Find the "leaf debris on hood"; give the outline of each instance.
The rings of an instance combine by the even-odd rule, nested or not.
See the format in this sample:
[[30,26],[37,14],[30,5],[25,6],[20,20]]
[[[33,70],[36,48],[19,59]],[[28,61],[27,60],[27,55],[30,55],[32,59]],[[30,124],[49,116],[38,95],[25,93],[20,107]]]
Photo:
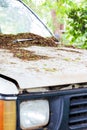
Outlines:
[[27,47],[35,45],[44,46],[56,47],[57,45],[55,42],[55,38],[51,37],[53,38],[45,38],[41,36],[31,33],[21,33],[16,35],[10,34],[0,34],[0,48],[4,49],[8,49],[12,54],[13,52],[13,56],[17,57],[23,60],[33,60],[44,59],[48,58],[47,56],[43,56],[34,54],[35,53],[27,50],[24,50],[23,47]]

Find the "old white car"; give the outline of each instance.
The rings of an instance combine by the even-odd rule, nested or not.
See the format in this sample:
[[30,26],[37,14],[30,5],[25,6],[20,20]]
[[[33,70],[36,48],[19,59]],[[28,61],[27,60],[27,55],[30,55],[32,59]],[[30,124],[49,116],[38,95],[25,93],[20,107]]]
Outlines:
[[[54,36],[53,34],[35,13],[20,0],[0,0],[0,130],[87,130],[87,76],[86,74],[87,68],[84,64],[84,61],[87,57],[87,51],[83,51],[79,49],[76,50],[72,48],[60,48],[50,47],[45,48],[40,46],[22,47],[20,49],[31,51],[31,50],[36,51],[36,54],[42,56],[42,55],[49,56],[47,60],[42,59],[38,61],[29,61],[23,60],[13,56],[13,54],[9,51],[8,46],[5,48],[2,46],[6,39],[8,42],[8,35],[16,35],[24,32],[26,36],[27,33],[33,33],[42,37]],[[26,41],[31,41],[35,39],[22,37],[21,38],[13,39],[14,48],[16,44],[22,43],[22,44]],[[64,57],[67,56],[68,58]],[[74,55],[74,60],[73,58]]]

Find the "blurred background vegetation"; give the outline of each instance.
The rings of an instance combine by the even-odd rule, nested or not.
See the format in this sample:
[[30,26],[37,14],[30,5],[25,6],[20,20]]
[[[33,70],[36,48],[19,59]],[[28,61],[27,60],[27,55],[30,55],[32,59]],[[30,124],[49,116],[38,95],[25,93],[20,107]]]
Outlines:
[[63,44],[72,45],[82,48],[86,48],[87,50],[87,0],[22,0],[22,1],[34,10],[43,21],[52,31],[56,36],[60,37],[60,40]]

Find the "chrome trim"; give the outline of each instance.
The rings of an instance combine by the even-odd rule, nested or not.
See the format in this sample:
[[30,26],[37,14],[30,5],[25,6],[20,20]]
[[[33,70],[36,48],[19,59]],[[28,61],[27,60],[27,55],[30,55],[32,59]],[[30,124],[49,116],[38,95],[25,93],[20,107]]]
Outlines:
[[17,100],[17,96],[12,96],[0,95],[0,100]]

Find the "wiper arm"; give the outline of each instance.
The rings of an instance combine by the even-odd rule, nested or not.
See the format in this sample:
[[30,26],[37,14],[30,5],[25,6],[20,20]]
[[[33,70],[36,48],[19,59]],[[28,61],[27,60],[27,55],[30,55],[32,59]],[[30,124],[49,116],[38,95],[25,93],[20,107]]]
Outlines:
[[13,43],[22,42],[28,41],[32,41],[36,39],[29,38],[27,39],[17,39],[13,41]]

